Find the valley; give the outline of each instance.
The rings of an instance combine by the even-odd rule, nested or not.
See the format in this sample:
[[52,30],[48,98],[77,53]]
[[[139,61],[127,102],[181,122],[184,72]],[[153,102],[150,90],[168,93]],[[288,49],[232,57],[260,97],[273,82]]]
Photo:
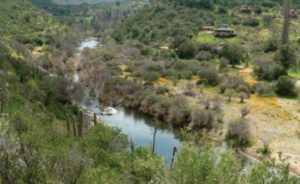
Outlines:
[[[299,184],[300,164],[300,123],[299,34],[299,0],[267,0],[259,1],[233,0],[228,1],[216,0],[157,0],[153,1],[133,0],[120,1],[86,0],[9,0],[2,0],[0,4],[0,121],[0,184],[29,183],[130,183],[189,184],[234,183],[239,184],[278,183]],[[115,112],[104,116],[103,111],[108,108]]]

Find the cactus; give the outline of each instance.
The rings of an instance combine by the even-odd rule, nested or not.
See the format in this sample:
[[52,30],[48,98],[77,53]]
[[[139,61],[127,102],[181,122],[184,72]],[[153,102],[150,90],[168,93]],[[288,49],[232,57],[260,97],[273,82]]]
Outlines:
[[135,148],[134,141],[133,143],[132,137],[130,143],[131,152],[134,152]]
[[70,118],[69,114],[66,114],[66,122],[68,134],[70,133]]
[[83,129],[84,115],[82,111],[80,111],[79,115],[78,130],[78,136],[81,137],[82,137],[83,133]]
[[93,123],[94,121],[94,126],[98,125],[97,124],[97,116],[95,112],[94,114],[94,118]]
[[73,132],[75,137],[77,137],[78,133],[77,124],[76,118],[74,116],[73,118]]

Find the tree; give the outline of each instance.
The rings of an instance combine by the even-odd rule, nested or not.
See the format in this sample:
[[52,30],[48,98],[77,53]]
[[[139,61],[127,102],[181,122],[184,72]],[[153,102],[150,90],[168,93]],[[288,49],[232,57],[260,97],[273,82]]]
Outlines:
[[291,4],[292,4],[291,0],[285,0],[285,4],[284,17],[284,22],[282,34],[282,44],[284,45],[289,43],[289,34],[290,20],[290,16]]
[[249,126],[247,121],[243,119],[238,119],[229,123],[228,131],[226,136],[226,140],[228,141],[231,146],[236,147],[244,147],[249,146],[250,142],[250,139],[251,135]]
[[242,49],[237,45],[231,44],[227,44],[221,51],[219,55],[221,56],[219,57],[223,57],[229,60],[230,63],[233,67],[238,64],[244,60],[244,53],[243,49]]
[[192,41],[188,40],[185,41],[179,45],[176,51],[179,57],[183,59],[190,59],[194,58],[194,57],[196,53],[197,49],[195,45]]
[[296,57],[294,49],[291,46],[287,45],[283,45],[283,47],[282,45],[276,54],[275,58],[286,70],[293,65],[296,61]]
[[214,126],[215,121],[216,123],[215,114],[210,110],[204,110],[199,108],[195,108],[192,114],[192,124],[193,128],[202,129],[207,129],[209,130],[213,128]]
[[233,94],[234,96],[235,91],[234,90],[229,88],[230,89],[226,89],[224,95],[228,97],[228,102],[231,102],[232,98]]

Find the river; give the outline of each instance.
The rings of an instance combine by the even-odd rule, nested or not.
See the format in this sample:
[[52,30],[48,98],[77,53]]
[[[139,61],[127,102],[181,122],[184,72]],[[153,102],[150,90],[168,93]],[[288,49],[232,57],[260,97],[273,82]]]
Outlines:
[[[116,115],[108,116],[104,116],[100,115],[100,109],[97,107],[100,107],[98,100],[87,98],[82,106],[90,111],[97,113],[97,116],[101,118],[108,125],[112,127],[117,127],[132,140],[136,147],[141,147],[152,148],[153,138],[155,127],[157,127],[156,139],[155,150],[156,153],[164,157],[167,165],[170,166],[174,147],[179,148],[181,147],[183,143],[177,135],[179,135],[179,132],[175,130],[166,123],[161,122],[157,125],[154,123],[152,118],[146,115],[135,110],[129,109],[122,107],[117,108],[118,112]],[[100,44],[100,41],[95,38],[90,38],[81,42],[78,48],[79,54],[85,49],[92,49],[96,47]],[[249,170],[252,164],[255,163],[260,162],[259,160],[246,153],[239,150],[239,154],[244,158],[244,167],[245,171]],[[78,74],[75,73],[73,81],[78,82],[80,78]],[[227,145],[224,141],[221,146],[223,149],[227,149]],[[291,175],[298,177],[300,177],[294,173],[290,172]]]
[[[136,147],[143,147],[152,148],[153,138],[155,127],[157,127],[156,139],[155,144],[155,152],[165,158],[167,164],[170,165],[172,157],[174,147],[180,148],[183,142],[176,135],[176,130],[172,129],[167,123],[160,122],[158,126],[154,123],[152,118],[148,116],[134,110],[121,107],[117,108],[118,112],[116,115],[108,116],[101,116],[99,107],[100,105],[97,100],[89,99],[85,100],[84,107],[94,112],[108,125],[114,127],[120,128],[122,132],[126,134],[132,140]],[[89,38],[89,39],[82,41],[78,47],[78,51],[81,52],[85,49],[92,49],[98,46],[101,43],[95,38]],[[74,79],[75,81],[79,81],[79,76],[75,74]]]

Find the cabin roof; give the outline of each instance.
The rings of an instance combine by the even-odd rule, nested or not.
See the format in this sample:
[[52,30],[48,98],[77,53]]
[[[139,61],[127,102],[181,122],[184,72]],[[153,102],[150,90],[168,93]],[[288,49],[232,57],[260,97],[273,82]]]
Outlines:
[[213,26],[204,26],[202,27],[203,29],[210,28],[215,29],[215,27]]
[[218,28],[217,27],[216,31],[222,31],[229,32],[234,31],[232,28],[222,27]]

